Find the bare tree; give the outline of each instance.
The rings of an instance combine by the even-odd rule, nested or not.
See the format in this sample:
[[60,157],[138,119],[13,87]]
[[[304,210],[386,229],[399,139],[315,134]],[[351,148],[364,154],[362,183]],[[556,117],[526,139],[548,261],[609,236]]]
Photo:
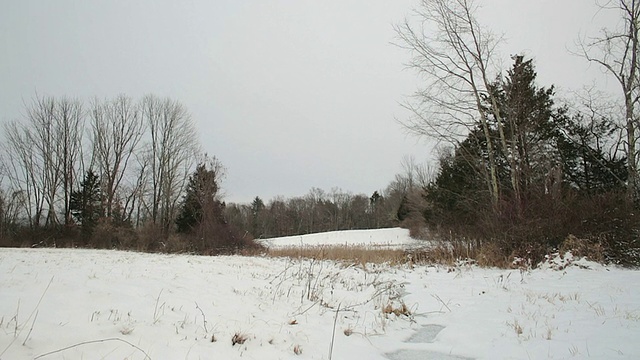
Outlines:
[[[134,103],[132,99],[123,95],[121,95],[112,100],[102,102],[94,101],[90,111],[93,134],[94,157],[98,169],[103,179],[103,193],[105,197],[105,211],[107,217],[113,217],[114,202],[118,193],[122,186],[133,156],[143,136],[143,123],[139,106]],[[129,191],[123,195],[126,200],[123,210],[125,219],[129,217],[135,204],[132,198],[138,184],[131,184]]]
[[76,176],[78,163],[82,153],[82,140],[84,120],[82,105],[78,100],[74,99],[63,98],[57,100],[55,109],[56,133],[56,140],[57,166],[60,173],[62,185],[64,224],[69,225],[72,221],[70,205],[71,194],[76,183]]
[[606,0],[599,4],[601,10],[618,11],[621,20],[616,27],[602,29],[599,36],[592,38],[583,38],[578,41],[579,53],[589,61],[597,64],[616,79],[622,91],[622,97],[624,101],[624,112],[625,120],[624,125],[626,132],[626,148],[628,172],[627,193],[629,199],[636,201],[640,200],[640,183],[638,171],[639,156],[637,147],[638,137],[638,104],[640,100],[640,61],[639,57],[640,45],[639,37],[640,15],[640,0]]
[[[413,116],[402,123],[410,132],[431,137],[439,141],[456,144],[468,134],[470,130],[479,124],[486,140],[484,144],[488,158],[488,162],[481,167],[493,205],[497,206],[500,195],[500,190],[497,172],[496,151],[492,138],[493,131],[487,117],[487,107],[495,118],[501,147],[505,154],[509,151],[497,102],[491,88],[493,60],[497,46],[501,42],[492,33],[481,26],[474,15],[477,9],[473,0],[422,0],[419,6],[414,12],[419,24],[414,26],[408,19],[395,28],[400,41],[399,46],[410,51],[412,59],[408,66],[417,71],[427,82],[424,88],[415,93],[412,101],[406,102],[405,107],[412,112]],[[517,199],[519,191],[515,166],[512,166],[511,183]]]
[[198,151],[197,136],[190,116],[185,107],[178,102],[170,99],[161,99],[152,95],[147,95],[141,102],[141,114],[144,121],[149,130],[150,139],[146,153],[148,168],[151,194],[147,206],[151,219],[154,223],[162,226],[163,231],[167,234],[177,214],[177,204],[183,191],[190,171],[195,161],[195,156]]
[[[58,206],[62,201],[62,212],[65,224],[71,223],[70,199],[81,151],[82,125],[83,114],[81,103],[77,100],[64,98],[58,99],[51,97],[36,97],[31,104],[27,105],[25,122],[12,121],[4,126],[6,141],[4,145],[8,158],[6,162],[8,177],[14,189],[20,192],[25,211],[31,226],[41,226],[43,219],[46,226],[59,225]],[[46,219],[43,218],[46,206]]]
[[35,150],[28,127],[16,121],[12,121],[3,125],[5,140],[2,145],[6,158],[5,165],[7,169],[7,175],[10,185],[15,191],[20,193],[24,212],[28,220],[30,227],[39,226],[44,206],[44,199],[41,182],[42,178],[36,163]]
[[56,195],[61,182],[61,178],[56,157],[57,157],[55,133],[56,116],[55,111],[55,99],[51,97],[42,97],[34,100],[31,106],[27,107],[27,116],[29,127],[27,131],[30,145],[35,148],[34,156],[36,161],[36,170],[40,176],[40,188],[43,192],[43,196],[48,208],[45,222],[45,226],[56,225],[58,220],[55,208]]

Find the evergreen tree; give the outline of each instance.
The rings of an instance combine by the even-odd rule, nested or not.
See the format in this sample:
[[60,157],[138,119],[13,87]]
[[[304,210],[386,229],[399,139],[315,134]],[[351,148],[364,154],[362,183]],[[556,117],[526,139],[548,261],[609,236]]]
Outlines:
[[[514,62],[512,68],[508,70],[506,78],[496,80],[490,88],[492,98],[497,100],[497,107],[491,107],[487,100],[487,115],[493,129],[497,129],[499,121],[504,131],[506,146],[496,147],[499,151],[495,155],[499,173],[506,173],[510,175],[508,179],[500,178],[503,199],[513,208],[518,217],[524,214],[524,206],[532,196],[536,196],[540,189],[535,187],[543,183],[547,174],[560,165],[560,157],[556,148],[555,139],[560,135],[560,126],[566,116],[566,109],[554,105],[554,87],[545,88],[536,86],[537,75],[532,60],[524,60],[523,56],[513,56]],[[480,136],[480,143],[487,140]]]
[[254,200],[253,200],[251,204],[252,226],[252,233],[255,238],[258,238],[262,236],[260,223],[260,219],[262,212],[265,208],[265,205],[263,201],[260,197],[256,196]]
[[586,196],[612,191],[624,191],[628,179],[627,160],[625,156],[619,156],[615,153],[609,153],[605,148],[606,140],[615,137],[616,127],[609,119],[593,119],[589,121],[578,115],[568,119],[561,137],[557,140],[557,145],[562,158],[563,168],[567,184],[577,190],[579,194]]
[[[428,205],[425,210],[424,215],[428,225],[435,227],[461,226],[459,224],[472,224],[478,221],[479,216],[491,210],[491,189],[487,188],[489,182],[485,179],[490,176],[488,163],[489,159],[485,151],[486,146],[481,143],[486,141],[483,130],[478,127],[450,153],[444,153],[439,160],[439,172],[435,179],[425,188],[424,197]],[[509,174],[503,170],[506,165],[503,160],[498,168],[498,177],[502,183],[509,181]]]
[[384,197],[376,190],[369,199],[369,214],[373,220],[369,224],[370,227],[379,228],[384,219],[381,219],[381,214],[383,213]]
[[175,222],[177,227],[177,231],[181,233],[188,233],[204,220],[205,213],[212,213],[217,217],[221,217],[221,204],[217,198],[218,188],[217,177],[220,175],[216,173],[216,169],[208,169],[204,163],[200,163],[197,167],[194,173],[190,176],[179,214]]
[[102,195],[99,177],[91,170],[88,170],[83,180],[80,185],[80,189],[72,192],[70,199],[70,207],[71,213],[75,220],[82,225],[82,230],[85,235],[90,235],[101,216],[103,216]]
[[[504,250],[535,246],[557,245],[569,232],[581,231],[568,223],[576,217],[565,212],[571,201],[595,194],[623,188],[626,177],[625,160],[607,153],[603,145],[612,137],[614,129],[609,122],[603,120],[587,122],[577,116],[569,117],[567,108],[555,106],[553,87],[545,88],[536,85],[536,74],[532,61],[517,56],[505,79],[496,81],[491,88],[501,116],[496,116],[486,107],[491,126],[488,139],[479,124],[453,150],[451,154],[441,158],[438,176],[426,189],[425,195],[428,205],[424,215],[429,226],[465,237],[472,237],[494,241],[501,238],[500,247]],[[490,156],[486,152],[486,141],[497,142],[499,138],[497,121],[502,121],[508,147],[493,146],[498,150],[494,155],[501,192],[497,211],[493,211],[488,184]],[[512,186],[514,171],[518,186]]]

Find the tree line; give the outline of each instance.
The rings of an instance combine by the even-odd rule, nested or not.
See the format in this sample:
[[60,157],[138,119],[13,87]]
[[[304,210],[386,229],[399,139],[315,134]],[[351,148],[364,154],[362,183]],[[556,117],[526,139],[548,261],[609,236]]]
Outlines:
[[219,193],[226,169],[216,158],[201,153],[193,122],[186,108],[176,100],[148,95],[136,101],[124,94],[112,98],[87,101],[64,97],[37,96],[25,106],[23,117],[3,124],[0,152],[0,243],[4,246],[72,246],[133,249],[149,251],[184,251],[211,253],[255,246],[252,239],[337,230],[389,227],[399,224],[398,211],[408,194],[418,188],[418,176],[425,185],[424,176],[412,159],[405,159],[406,174],[398,175],[386,189],[370,196],[333,189],[329,192],[314,188],[307,195],[288,199],[277,197],[265,203],[259,196],[250,204],[226,203]]
[[598,38],[578,40],[577,53],[605,70],[619,83],[622,96],[609,98],[593,90],[579,95],[572,101],[557,102],[554,86],[539,86],[533,60],[521,55],[512,55],[512,66],[505,71],[498,66],[500,40],[476,19],[477,5],[473,0],[424,0],[415,11],[414,17],[397,26],[398,44],[412,54],[410,65],[425,81],[425,86],[403,105],[413,113],[403,124],[410,132],[435,139],[441,144],[436,178],[422,190],[424,205],[415,207],[413,216],[422,219],[434,235],[446,239],[467,242],[469,247],[503,257],[505,261],[518,257],[540,260],[551,249],[561,247],[567,238],[579,238],[592,248],[603,249],[603,256],[616,261],[638,263],[638,221],[635,212],[639,205],[637,130],[640,94],[638,26],[640,18],[640,0],[616,0],[607,2],[602,11],[618,11],[621,21],[619,27],[603,30]]
[[414,160],[407,158],[404,162],[404,173],[396,175],[394,180],[382,191],[375,191],[370,195],[349,193],[335,187],[328,192],[318,188],[312,188],[306,195],[288,198],[276,197],[266,202],[257,195],[250,204],[226,204],[225,213],[230,223],[257,238],[267,238],[343,230],[386,228],[400,225],[404,219],[403,207],[407,202],[408,197],[419,192],[422,184],[427,185],[424,166],[416,165]]
[[[63,246],[67,245],[158,249],[176,232],[175,222],[184,205],[183,198],[194,166],[217,166],[217,160],[209,158],[201,153],[193,122],[185,106],[173,99],[147,95],[137,101],[123,94],[110,99],[94,99],[86,104],[74,98],[60,97],[36,96],[32,102],[26,105],[23,118],[2,124],[3,139],[1,149],[0,237],[4,245],[30,245]],[[143,232],[137,232],[133,229],[147,229]]]

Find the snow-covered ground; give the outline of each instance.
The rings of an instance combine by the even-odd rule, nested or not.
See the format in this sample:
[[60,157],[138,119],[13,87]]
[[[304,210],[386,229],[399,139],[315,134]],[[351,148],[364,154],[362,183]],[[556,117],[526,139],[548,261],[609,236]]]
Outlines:
[[[552,264],[531,271],[486,269],[463,265],[452,268],[433,266],[344,265],[328,261],[277,259],[258,257],[216,257],[146,254],[116,251],[69,249],[0,249],[0,359],[374,359],[384,360],[441,359],[640,359],[640,271],[606,267],[578,260],[565,267]],[[350,232],[344,232],[340,243],[349,243]],[[412,314],[402,316],[403,303]]]
[[407,229],[397,228],[388,228],[386,229],[364,230],[355,230],[328,232],[298,236],[292,236],[269,239],[258,240],[264,245],[270,248],[296,247],[347,246],[377,248],[402,249],[419,247],[428,245],[428,242],[418,240],[411,238]]

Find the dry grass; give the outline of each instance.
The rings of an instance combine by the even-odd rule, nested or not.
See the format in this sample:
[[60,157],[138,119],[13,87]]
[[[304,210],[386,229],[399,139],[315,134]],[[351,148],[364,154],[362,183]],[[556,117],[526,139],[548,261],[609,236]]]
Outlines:
[[499,245],[495,243],[485,243],[478,249],[476,257],[479,266],[486,267],[491,267],[508,268],[512,266],[515,255],[506,256],[503,249],[501,249]]
[[410,252],[413,262],[420,264],[438,264],[442,265],[453,266],[460,260],[474,259],[478,259],[480,254],[480,250],[474,243],[467,241],[456,241],[446,242],[442,241],[436,246],[429,248],[425,248]]
[[461,260],[474,259],[482,266],[493,266],[507,268],[512,264],[509,258],[503,255],[500,250],[490,243],[479,248],[472,242],[459,241],[457,242],[443,242],[434,247],[415,250],[410,250],[383,248],[378,248],[370,246],[351,246],[347,245],[329,246],[320,246],[271,248],[266,251],[267,255],[273,257],[306,258],[320,260],[330,260],[360,264],[373,263],[379,264],[386,263],[393,265],[402,264],[416,265],[421,264],[436,264],[454,266]]
[[[368,246],[354,246],[346,245],[326,246],[288,247],[265,249],[266,255],[273,257],[306,258],[320,260],[331,260],[343,262],[362,264],[373,263],[379,264],[386,263],[393,265],[403,264],[416,265],[424,264],[431,265],[437,264],[446,266],[455,267],[462,262],[470,261],[482,267],[513,268],[522,268],[531,264],[531,254],[526,251],[507,251],[495,242],[478,243],[474,241],[460,240],[462,241],[442,241],[433,247],[407,250]],[[593,261],[601,261],[604,257],[604,249],[599,243],[578,239],[570,235],[562,245],[561,251],[570,251],[577,256],[586,256]],[[520,258],[520,262],[513,261]]]
[[330,260],[357,263],[363,264],[370,263],[377,263],[402,264],[409,261],[406,251],[399,249],[391,249],[377,248],[362,246],[350,246],[343,245],[339,246],[298,247],[289,247],[270,249],[267,250],[267,255],[273,257],[310,258],[320,260]]
[[569,235],[562,243],[560,247],[560,254],[564,254],[567,252],[571,252],[576,257],[585,257],[592,261],[603,262],[605,258],[604,254],[605,252],[604,246],[600,242],[584,239],[580,239],[573,235]]
[[507,254],[496,242],[488,242],[480,244],[473,241],[442,241],[437,246],[430,248],[426,248],[411,252],[410,255],[414,263],[421,264],[436,264],[454,267],[462,261],[471,261],[482,267],[514,268],[514,259],[519,255],[515,253]]
[[523,329],[521,325],[519,324],[517,320],[515,320],[513,324],[511,324],[516,334],[519,336],[523,334]]
[[244,344],[248,339],[248,335],[244,334],[245,333],[236,332],[233,336],[231,342],[232,340],[232,346],[234,346],[237,344]]
[[393,314],[397,316],[405,315],[406,316],[410,316],[411,312],[403,301],[397,306],[395,306],[391,303],[387,304],[382,310],[383,313],[389,315],[389,314]]

